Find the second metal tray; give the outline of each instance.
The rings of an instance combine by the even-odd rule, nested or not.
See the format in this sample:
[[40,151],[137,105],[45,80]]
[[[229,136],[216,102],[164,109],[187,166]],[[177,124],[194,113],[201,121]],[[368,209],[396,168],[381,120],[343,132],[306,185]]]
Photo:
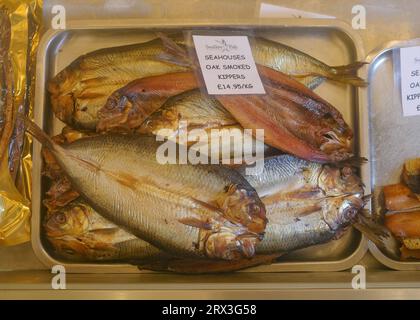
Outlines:
[[[96,22],[96,26],[81,21],[69,24],[66,30],[52,30],[46,33],[39,48],[37,72],[35,120],[49,135],[60,133],[63,124],[55,118],[48,103],[45,89],[47,81],[79,56],[96,49],[146,41],[156,36],[154,31],[164,29],[170,31],[183,29],[216,28],[237,29],[250,28],[260,35],[290,45],[332,65],[341,65],[364,59],[364,53],[360,40],[347,25],[336,20],[278,20],[265,19],[252,21],[200,22],[190,22],[180,21],[169,25],[164,21],[136,21],[125,20],[115,25],[111,25],[107,22]],[[323,245],[312,247],[289,254],[273,265],[257,267],[243,272],[330,271],[338,271],[350,268],[361,260],[368,248],[365,238],[354,229],[350,229],[343,238]],[[71,263],[57,259],[48,249],[42,235],[41,224],[45,211],[42,205],[42,199],[46,189],[45,181],[41,176],[42,160],[40,154],[40,145],[34,142],[33,165],[32,242],[35,253],[48,267],[59,264],[65,265],[68,272],[108,272],[112,273],[131,272],[139,272],[134,266],[120,264],[91,264]],[[355,153],[365,157],[368,152],[368,141],[358,137],[367,137],[367,113],[363,96],[359,95],[359,90],[346,85],[328,82],[317,89],[318,93],[338,108],[355,132]],[[362,178],[367,188],[366,193],[370,192],[369,166],[363,166],[362,171]]]
[[[370,64],[369,69],[369,98],[371,150],[370,158],[372,176],[371,185],[374,192],[373,211],[374,215],[380,215],[382,210],[381,206],[380,195],[383,186],[400,182],[403,164],[406,159],[420,157],[420,141],[418,137],[420,130],[420,116],[404,117],[402,112],[399,71],[399,56],[400,48],[416,46],[420,46],[420,38],[408,41],[397,41],[391,42],[369,54],[367,60]],[[373,243],[369,243],[369,248],[372,253],[381,263],[395,270],[420,270],[420,262],[405,262],[391,259],[379,250]]]

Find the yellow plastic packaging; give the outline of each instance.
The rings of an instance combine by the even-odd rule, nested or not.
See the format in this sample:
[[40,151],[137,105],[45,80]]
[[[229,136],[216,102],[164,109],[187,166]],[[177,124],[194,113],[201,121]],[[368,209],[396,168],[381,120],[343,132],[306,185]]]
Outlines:
[[[0,5],[2,38],[1,51],[1,66],[3,74],[2,85],[2,95],[4,95],[4,103],[0,109],[1,114],[0,121],[0,150],[0,246],[13,245],[29,241],[30,237],[30,220],[31,174],[32,160],[31,156],[32,140],[25,132],[22,121],[18,119],[18,114],[24,114],[31,117],[33,105],[33,93],[36,52],[39,41],[42,12],[42,0],[1,0]],[[7,106],[12,107],[7,110]]]

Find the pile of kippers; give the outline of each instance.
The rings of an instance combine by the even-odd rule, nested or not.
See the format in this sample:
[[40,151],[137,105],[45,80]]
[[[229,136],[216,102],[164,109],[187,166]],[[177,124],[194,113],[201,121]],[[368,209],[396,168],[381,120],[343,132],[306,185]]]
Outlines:
[[[66,261],[89,262],[127,262],[145,269],[190,273],[225,272],[270,263],[291,251],[337,239],[363,214],[363,208],[368,200],[354,164],[361,162],[353,156],[352,146],[353,132],[337,109],[312,91],[326,80],[336,81],[356,86],[366,86],[365,82],[356,75],[363,62],[334,68],[304,53],[280,43],[258,37],[249,37],[251,48],[266,95],[207,95],[189,38],[181,34],[162,35],[148,42],[94,51],[78,58],[53,78],[48,85],[51,105],[55,115],[66,124],[60,136],[50,137],[28,120],[28,130],[43,144],[44,174],[52,182],[43,202],[47,210],[43,224],[43,231],[56,256]],[[219,164],[160,164],[155,156],[164,142],[190,149],[196,147],[193,142],[179,139],[188,129],[180,125],[185,122],[192,128],[209,132],[214,129],[264,129],[264,142],[255,141],[255,147],[264,150],[264,170],[256,175],[247,174],[248,164],[238,164],[237,153],[225,154],[218,159]],[[173,129],[165,139],[156,139],[162,129]],[[256,149],[242,151],[243,158]],[[206,156],[211,157],[214,150],[209,148]],[[205,153],[201,147],[197,152]]]

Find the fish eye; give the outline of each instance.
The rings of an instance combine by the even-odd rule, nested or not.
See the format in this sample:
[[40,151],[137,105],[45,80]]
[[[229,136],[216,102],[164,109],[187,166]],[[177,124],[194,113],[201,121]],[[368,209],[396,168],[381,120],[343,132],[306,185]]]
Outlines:
[[353,170],[349,167],[346,167],[342,168],[341,172],[341,176],[344,178],[348,178],[349,177],[353,174]]
[[329,133],[325,133],[324,136],[326,138],[329,140],[333,140],[335,138]]
[[59,222],[57,223],[62,224],[66,223],[67,219],[64,213],[60,213],[56,215],[55,218],[56,222]]
[[76,252],[72,249],[67,248],[67,249],[64,250],[65,253],[69,255],[74,255],[75,253]]
[[348,208],[348,209],[346,213],[347,217],[351,218],[355,217],[358,212],[358,210],[356,208],[352,207]]

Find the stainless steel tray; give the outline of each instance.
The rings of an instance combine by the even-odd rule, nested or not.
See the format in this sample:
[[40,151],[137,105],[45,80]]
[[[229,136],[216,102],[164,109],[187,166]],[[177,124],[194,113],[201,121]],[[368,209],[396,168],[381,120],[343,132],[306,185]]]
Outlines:
[[[382,211],[380,197],[382,186],[400,182],[403,163],[406,159],[420,157],[420,141],[418,137],[420,130],[420,117],[416,116],[410,117],[404,117],[402,113],[399,71],[399,49],[405,47],[420,46],[420,38],[408,41],[397,41],[391,42],[369,54],[367,60],[370,64],[368,77],[370,83],[368,97],[369,102],[371,151],[370,158],[372,176],[371,183],[374,194],[372,207],[374,215],[380,215]],[[373,243],[369,243],[369,250],[381,263],[395,270],[420,270],[420,262],[404,262],[392,259],[381,252]]]
[[[340,65],[363,59],[364,55],[361,41],[349,26],[336,20],[266,19],[262,20],[246,20],[197,22],[179,21],[168,25],[167,21],[151,20],[125,20],[112,25],[108,22],[92,21],[79,21],[68,24],[66,30],[50,30],[44,35],[39,48],[37,69],[35,120],[48,134],[58,134],[63,126],[52,114],[46,95],[46,82],[58,72],[79,56],[99,48],[142,42],[152,38],[155,30],[173,30],[199,28],[221,28],[234,29],[252,28],[257,33],[300,49],[332,65]],[[243,272],[339,271],[350,268],[363,257],[367,250],[367,242],[361,234],[351,228],[343,238],[330,243],[298,251],[284,257],[276,264],[249,269]],[[42,162],[39,143],[35,142],[33,158],[32,244],[37,257],[48,267],[59,264],[65,265],[68,272],[118,273],[131,272],[139,272],[134,266],[121,264],[78,264],[57,260],[47,249],[42,238],[41,225],[44,209],[41,203],[46,187],[41,176]],[[325,83],[316,91],[340,110],[355,132],[355,153],[364,156],[368,154],[369,147],[367,139],[358,139],[368,136],[368,119],[365,96],[359,93],[360,89],[356,89],[349,86],[333,83]],[[369,165],[361,168],[362,178],[367,187],[366,193],[370,193],[370,178]]]

